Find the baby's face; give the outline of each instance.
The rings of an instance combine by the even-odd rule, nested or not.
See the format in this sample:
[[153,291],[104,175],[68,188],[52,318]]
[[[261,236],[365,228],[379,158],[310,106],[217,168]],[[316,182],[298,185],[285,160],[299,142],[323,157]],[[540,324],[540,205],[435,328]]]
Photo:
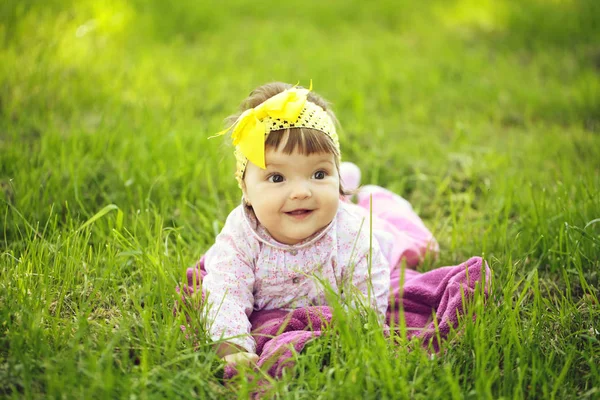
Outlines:
[[251,205],[258,220],[268,231],[275,240],[285,244],[295,244],[307,238],[326,226],[333,220],[339,206],[339,176],[335,163],[334,154],[320,153],[305,155],[296,151],[290,155],[268,147],[265,151],[266,168],[264,171],[249,161],[245,172],[244,185],[244,196]]

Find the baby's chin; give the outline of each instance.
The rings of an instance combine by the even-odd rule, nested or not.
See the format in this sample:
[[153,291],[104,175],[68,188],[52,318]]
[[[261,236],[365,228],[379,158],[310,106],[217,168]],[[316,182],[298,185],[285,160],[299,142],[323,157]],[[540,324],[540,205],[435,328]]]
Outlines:
[[328,223],[309,233],[305,233],[301,235],[293,235],[289,237],[286,238],[285,241],[277,240],[283,243],[289,245],[295,245],[302,242],[309,240],[314,237],[321,233],[331,222],[330,220]]

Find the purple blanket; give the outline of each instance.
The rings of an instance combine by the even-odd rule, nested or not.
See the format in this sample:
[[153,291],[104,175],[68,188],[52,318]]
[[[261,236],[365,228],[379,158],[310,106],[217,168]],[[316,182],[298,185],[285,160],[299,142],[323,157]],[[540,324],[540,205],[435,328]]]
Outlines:
[[[422,338],[425,345],[431,345],[435,351],[439,350],[440,343],[458,323],[459,316],[465,312],[463,301],[472,298],[477,284],[485,284],[484,293],[488,293],[490,270],[480,257],[473,257],[460,265],[444,267],[423,273],[412,270],[405,270],[403,287],[400,287],[401,279],[401,269],[394,269],[391,274],[390,301],[387,313],[387,325],[398,326],[402,319],[408,330],[407,334],[409,338],[416,336]],[[292,365],[292,351],[301,352],[308,341],[320,336],[324,327],[331,322],[332,316],[331,309],[325,305],[297,309],[293,311],[273,310],[256,311],[250,317],[253,337],[256,341],[259,358],[258,367],[266,369],[271,376],[279,377],[285,367]],[[188,268],[187,275],[188,285],[183,287],[183,292],[188,295],[194,293],[194,279],[197,288],[201,287],[201,277],[205,276],[202,259],[196,268]],[[236,374],[235,368],[228,366],[225,371],[225,378],[229,378]]]

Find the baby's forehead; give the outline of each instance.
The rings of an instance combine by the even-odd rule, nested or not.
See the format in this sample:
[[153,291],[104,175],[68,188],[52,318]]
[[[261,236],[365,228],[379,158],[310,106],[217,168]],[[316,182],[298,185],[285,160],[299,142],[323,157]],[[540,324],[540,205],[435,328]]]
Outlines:
[[334,164],[336,155],[328,152],[315,152],[309,153],[303,152],[297,149],[291,152],[284,151],[281,147],[277,149],[268,146],[265,150],[265,160],[267,166],[273,166],[293,164],[298,162],[319,163],[329,163]]

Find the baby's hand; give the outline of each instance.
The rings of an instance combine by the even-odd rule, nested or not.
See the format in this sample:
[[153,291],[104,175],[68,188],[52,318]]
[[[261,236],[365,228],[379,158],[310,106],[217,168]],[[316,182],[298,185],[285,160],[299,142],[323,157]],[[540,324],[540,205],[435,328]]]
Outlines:
[[239,352],[227,355],[222,358],[226,363],[231,364],[238,366],[250,366],[256,364],[259,358],[258,355],[252,353],[246,352]]

